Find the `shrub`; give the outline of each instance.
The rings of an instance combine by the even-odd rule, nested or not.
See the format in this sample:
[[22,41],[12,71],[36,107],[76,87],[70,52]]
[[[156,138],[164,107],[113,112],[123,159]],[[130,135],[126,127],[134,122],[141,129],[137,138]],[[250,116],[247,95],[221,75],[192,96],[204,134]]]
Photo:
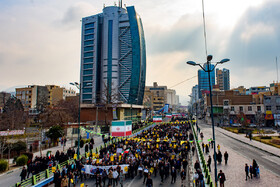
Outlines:
[[244,128],[240,128],[239,130],[238,128],[238,133],[247,133],[251,130]]
[[29,160],[32,160],[33,158],[33,153],[29,152],[25,152],[22,154],[27,156]]
[[1,159],[0,162],[0,172],[2,172],[6,171],[6,170],[8,166],[8,162],[5,160]]
[[16,165],[19,166],[23,166],[27,164],[28,158],[26,155],[22,155],[18,157],[16,161]]
[[262,136],[259,138],[264,139],[272,139],[272,137],[270,136]]

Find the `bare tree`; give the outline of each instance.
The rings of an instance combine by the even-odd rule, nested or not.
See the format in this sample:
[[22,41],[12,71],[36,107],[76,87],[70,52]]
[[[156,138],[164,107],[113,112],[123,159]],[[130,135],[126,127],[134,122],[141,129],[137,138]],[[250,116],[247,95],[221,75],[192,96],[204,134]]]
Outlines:
[[8,148],[7,137],[3,136],[1,136],[0,139],[0,145],[1,159],[3,159],[3,155],[5,150]]

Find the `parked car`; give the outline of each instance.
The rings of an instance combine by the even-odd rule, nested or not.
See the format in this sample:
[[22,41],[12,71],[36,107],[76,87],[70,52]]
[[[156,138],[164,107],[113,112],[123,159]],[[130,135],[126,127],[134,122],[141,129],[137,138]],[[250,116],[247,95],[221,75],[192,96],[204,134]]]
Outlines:
[[256,128],[258,126],[255,124],[249,124],[249,127],[252,128]]
[[239,123],[235,123],[230,125],[233,127],[241,127],[241,124]]

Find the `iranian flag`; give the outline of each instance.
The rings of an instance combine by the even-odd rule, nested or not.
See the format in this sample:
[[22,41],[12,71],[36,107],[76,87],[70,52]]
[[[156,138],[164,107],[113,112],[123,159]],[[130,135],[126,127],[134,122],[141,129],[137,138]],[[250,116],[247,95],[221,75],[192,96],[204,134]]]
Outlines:
[[172,118],[172,114],[171,113],[167,113],[166,116],[168,118]]
[[153,118],[153,122],[162,122],[162,116],[154,116]]
[[113,121],[112,123],[111,132],[111,136],[128,136],[132,134],[132,122],[130,121]]

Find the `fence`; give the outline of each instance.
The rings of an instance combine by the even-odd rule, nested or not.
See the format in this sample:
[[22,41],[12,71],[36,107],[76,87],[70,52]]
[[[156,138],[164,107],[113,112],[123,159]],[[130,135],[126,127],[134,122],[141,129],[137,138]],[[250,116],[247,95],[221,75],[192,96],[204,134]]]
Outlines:
[[209,172],[209,170],[206,163],[203,152],[202,152],[200,144],[199,144],[197,135],[193,125],[193,124],[192,122],[191,126],[194,136],[196,148],[197,148],[198,157],[200,162],[200,167],[202,170],[204,176],[204,180],[205,184],[210,185],[208,186],[213,187],[213,182],[211,178],[211,176]]

